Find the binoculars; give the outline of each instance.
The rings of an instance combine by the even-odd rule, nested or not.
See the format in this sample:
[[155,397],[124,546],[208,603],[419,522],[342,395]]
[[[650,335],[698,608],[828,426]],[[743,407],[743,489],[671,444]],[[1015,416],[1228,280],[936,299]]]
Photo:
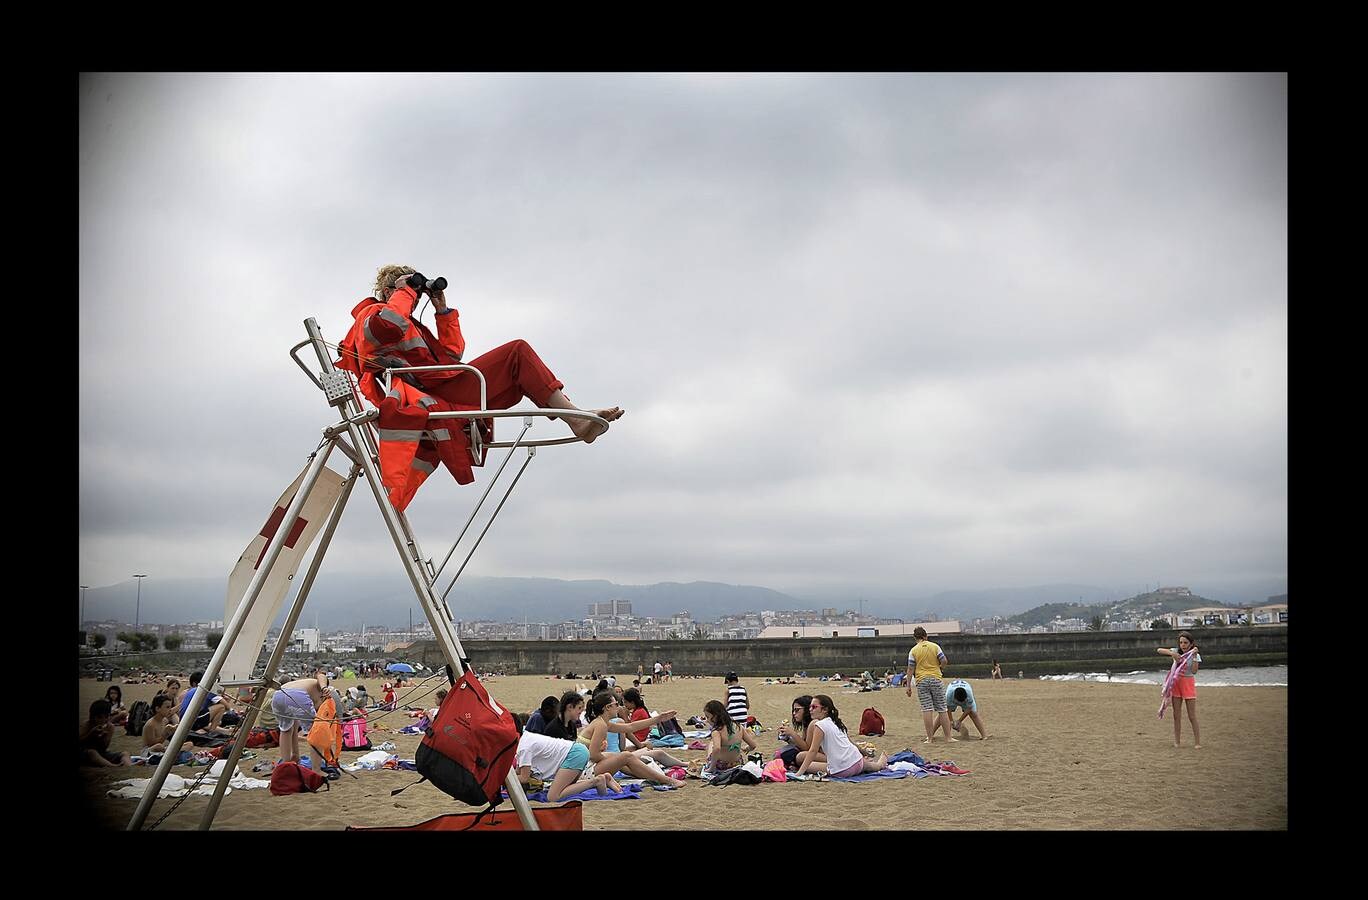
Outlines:
[[448,280],[441,276],[429,281],[422,273],[414,273],[407,276],[404,282],[416,291],[421,292],[425,291],[431,293],[444,290],[448,285]]

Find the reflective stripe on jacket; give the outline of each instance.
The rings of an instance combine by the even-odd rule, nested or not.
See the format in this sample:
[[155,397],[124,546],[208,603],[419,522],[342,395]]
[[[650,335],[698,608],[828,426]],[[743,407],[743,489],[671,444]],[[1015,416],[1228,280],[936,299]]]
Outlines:
[[[352,309],[353,327],[339,344],[338,367],[359,375],[359,390],[379,411],[378,425],[381,476],[391,502],[400,511],[405,509],[424,480],[443,463],[460,485],[474,481],[464,419],[439,420],[440,428],[427,428],[429,413],[477,408],[453,404],[423,392],[422,384],[443,382],[463,372],[401,373],[393,378],[387,394],[376,374],[387,368],[460,363],[465,346],[456,310],[437,317],[438,337],[411,316],[418,294],[407,285],[392,293],[387,303],[367,296]],[[492,420],[482,420],[480,428],[492,440]]]

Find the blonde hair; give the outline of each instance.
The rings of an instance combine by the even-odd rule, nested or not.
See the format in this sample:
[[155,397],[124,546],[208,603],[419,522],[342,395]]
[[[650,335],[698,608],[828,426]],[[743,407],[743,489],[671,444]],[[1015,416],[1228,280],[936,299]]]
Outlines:
[[398,280],[405,275],[414,274],[417,270],[409,266],[392,264],[383,266],[378,269],[374,290],[374,296],[380,298],[385,291],[395,289]]

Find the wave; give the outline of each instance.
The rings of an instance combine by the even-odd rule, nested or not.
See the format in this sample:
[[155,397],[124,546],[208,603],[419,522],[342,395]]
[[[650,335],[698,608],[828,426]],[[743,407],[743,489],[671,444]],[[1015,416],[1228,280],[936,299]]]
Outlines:
[[[1236,667],[1224,669],[1203,669],[1198,672],[1198,687],[1288,687],[1287,665],[1257,667]],[[1161,685],[1168,670],[1150,671],[1138,670],[1119,674],[1103,672],[1080,672],[1039,676],[1041,681],[1140,684]]]

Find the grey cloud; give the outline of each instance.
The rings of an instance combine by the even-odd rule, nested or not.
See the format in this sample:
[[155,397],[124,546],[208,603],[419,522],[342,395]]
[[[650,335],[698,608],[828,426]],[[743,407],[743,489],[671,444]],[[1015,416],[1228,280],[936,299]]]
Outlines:
[[[81,533],[90,560],[128,551],[119,534],[145,535],[148,551],[225,572],[331,418],[286,353],[312,315],[335,342],[380,263],[405,261],[450,276],[472,354],[519,336],[533,342],[579,403],[626,405],[630,414],[602,442],[542,453],[473,564],[487,575],[748,581],[791,590],[805,585],[967,585],[972,578],[1125,581],[1160,557],[1228,580],[1286,559],[1286,77],[1177,75],[685,76],[102,76],[81,82]],[[1146,500],[1145,513],[1180,520],[1190,504],[1206,508],[1201,527],[1233,536],[1192,551],[1196,527],[1136,536],[1144,518],[1128,506],[1151,482],[1186,484],[1192,496]],[[369,496],[359,494],[336,563],[358,569],[393,564]],[[411,512],[431,551],[463,518],[475,488],[428,485]]]

